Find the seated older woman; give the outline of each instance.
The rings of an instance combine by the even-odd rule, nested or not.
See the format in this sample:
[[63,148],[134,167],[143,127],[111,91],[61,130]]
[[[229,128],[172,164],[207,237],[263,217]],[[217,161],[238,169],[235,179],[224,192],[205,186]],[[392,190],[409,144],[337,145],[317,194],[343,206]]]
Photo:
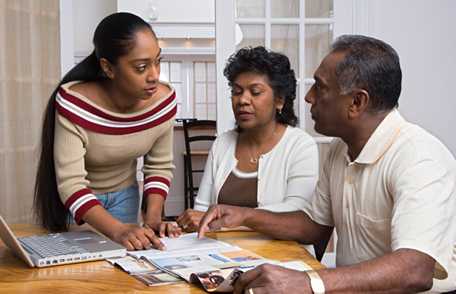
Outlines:
[[297,121],[293,106],[296,95],[296,79],[287,56],[268,51],[264,47],[242,48],[230,58],[224,72],[231,88],[232,107],[238,128],[219,135],[213,144],[207,160],[205,170],[195,202],[194,210],[188,208],[176,221],[186,231],[195,231],[204,213],[211,204],[223,204],[259,208],[277,212],[301,210],[306,200],[312,195],[318,177],[318,151],[315,141],[304,131],[296,127]]

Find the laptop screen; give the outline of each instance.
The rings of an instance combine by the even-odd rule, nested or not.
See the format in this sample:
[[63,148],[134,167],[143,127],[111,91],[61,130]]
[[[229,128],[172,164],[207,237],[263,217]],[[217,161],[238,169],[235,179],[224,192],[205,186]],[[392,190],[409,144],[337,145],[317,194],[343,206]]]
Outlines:
[[34,267],[35,266],[31,259],[29,255],[23,248],[16,237],[11,230],[1,215],[0,216],[0,236],[3,241],[14,253],[17,256],[26,262],[30,267]]

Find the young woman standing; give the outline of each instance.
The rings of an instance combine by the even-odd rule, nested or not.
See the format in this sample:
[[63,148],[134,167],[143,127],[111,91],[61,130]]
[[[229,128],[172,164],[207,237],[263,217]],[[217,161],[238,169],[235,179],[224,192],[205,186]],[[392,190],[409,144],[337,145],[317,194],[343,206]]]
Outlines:
[[[172,156],[173,123],[176,110],[175,93],[171,86],[159,81],[161,50],[156,37],[150,25],[135,15],[128,13],[115,13],[102,20],[95,30],[93,41],[95,49],[89,56],[67,73],[51,96],[45,114],[43,126],[41,153],[35,186],[34,208],[41,225],[51,231],[67,230],[71,221],[80,224],[85,222],[130,250],[152,247],[163,248],[154,231],[161,235],[175,236],[180,234],[180,229],[172,223],[164,223],[161,219],[163,205],[168,192],[173,169]],[[144,156],[144,187],[143,202],[145,227],[137,225],[137,216],[140,200],[136,178],[136,159]]]

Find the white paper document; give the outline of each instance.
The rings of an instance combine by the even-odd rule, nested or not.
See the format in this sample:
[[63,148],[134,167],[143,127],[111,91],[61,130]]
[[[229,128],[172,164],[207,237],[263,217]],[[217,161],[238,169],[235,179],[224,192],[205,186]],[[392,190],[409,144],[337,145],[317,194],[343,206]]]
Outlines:
[[173,256],[180,253],[184,251],[187,253],[193,251],[222,251],[229,250],[238,249],[238,247],[224,242],[209,238],[198,239],[197,233],[191,233],[189,234],[184,234],[177,238],[173,238],[165,237],[160,239],[167,249],[163,250],[151,249],[145,250],[128,252],[128,254],[136,257],[137,258],[144,257],[169,256]]

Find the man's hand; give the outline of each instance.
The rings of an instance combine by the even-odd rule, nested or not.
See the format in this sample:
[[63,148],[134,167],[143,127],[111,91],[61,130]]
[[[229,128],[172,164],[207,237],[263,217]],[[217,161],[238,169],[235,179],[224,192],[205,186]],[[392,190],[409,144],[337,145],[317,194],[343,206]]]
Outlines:
[[223,227],[234,227],[241,226],[253,210],[252,208],[240,207],[236,206],[224,205],[214,205],[216,206],[211,206],[204,216],[199,225],[198,233],[198,237],[200,238],[204,237],[205,233],[208,232],[218,230]]
[[187,209],[184,213],[179,216],[176,221],[179,226],[186,232],[195,232],[198,228],[201,220],[204,214],[204,212],[199,211],[191,209]]
[[[234,294],[248,293],[253,292],[254,294],[275,293],[285,293],[289,294],[294,293],[312,293],[307,275],[305,272],[288,269],[280,266],[268,264],[264,264],[242,274],[234,285]],[[250,288],[252,291],[248,292]]]
[[141,250],[148,249],[152,247],[162,250],[164,249],[164,246],[156,235],[152,229],[130,224],[122,224],[114,233],[111,238],[116,242],[126,247],[128,251],[137,250]]

